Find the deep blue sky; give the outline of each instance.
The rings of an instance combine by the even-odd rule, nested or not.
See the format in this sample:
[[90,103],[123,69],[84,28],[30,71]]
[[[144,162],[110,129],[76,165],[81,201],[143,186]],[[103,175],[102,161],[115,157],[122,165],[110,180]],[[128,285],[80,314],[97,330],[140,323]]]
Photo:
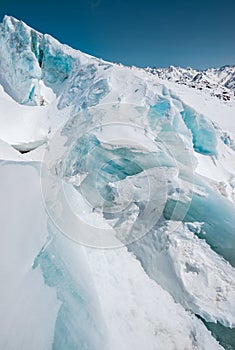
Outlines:
[[229,64],[235,64],[235,0],[181,0],[177,1],[171,0],[142,0],[63,0],[63,2],[52,0],[0,0],[0,13],[1,19],[6,13],[24,21],[32,27],[44,33],[49,33],[60,41],[80,50],[110,61],[121,62],[128,65],[165,67],[171,64],[185,67],[204,68]]

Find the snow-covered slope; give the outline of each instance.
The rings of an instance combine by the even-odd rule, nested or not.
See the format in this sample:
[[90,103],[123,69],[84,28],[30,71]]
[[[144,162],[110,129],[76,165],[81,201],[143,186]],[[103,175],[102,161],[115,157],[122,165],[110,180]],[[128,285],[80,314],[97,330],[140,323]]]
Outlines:
[[[235,99],[225,101],[212,96],[208,88],[200,90],[164,79],[142,69],[110,63],[64,46],[48,35],[40,34],[14,18],[6,16],[0,28],[0,144],[1,237],[0,304],[1,315],[7,315],[1,323],[0,336],[0,348],[33,350],[50,349],[128,350],[197,349],[230,349],[235,346],[233,332],[235,325],[235,204]],[[212,70],[205,73],[215,80],[221,73]],[[232,73],[228,84],[229,71],[225,70],[227,88],[232,88]],[[230,336],[224,337],[220,327],[232,332]],[[209,329],[211,323],[218,323],[211,335]]]

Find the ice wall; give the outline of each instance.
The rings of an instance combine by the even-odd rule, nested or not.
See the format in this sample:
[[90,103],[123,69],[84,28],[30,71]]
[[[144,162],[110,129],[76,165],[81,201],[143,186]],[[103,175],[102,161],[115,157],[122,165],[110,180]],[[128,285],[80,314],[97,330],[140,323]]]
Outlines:
[[63,88],[63,83],[68,77],[73,65],[74,59],[71,54],[66,52],[66,49],[54,39],[47,35],[42,35],[29,27],[21,21],[16,20],[13,17],[5,16],[1,25],[0,32],[0,44],[1,48],[0,61],[0,82],[4,87],[7,93],[13,97],[18,103],[29,105],[43,105],[45,102],[44,92],[41,87],[40,81],[57,93]]
[[34,31],[29,29],[24,23],[11,17],[5,16],[0,29],[0,44],[1,48],[0,61],[0,81],[7,93],[13,97],[18,102],[26,104],[36,104],[36,101],[40,100],[40,95],[38,82],[41,78],[41,70],[34,52],[37,49],[35,39],[40,40],[42,36]]

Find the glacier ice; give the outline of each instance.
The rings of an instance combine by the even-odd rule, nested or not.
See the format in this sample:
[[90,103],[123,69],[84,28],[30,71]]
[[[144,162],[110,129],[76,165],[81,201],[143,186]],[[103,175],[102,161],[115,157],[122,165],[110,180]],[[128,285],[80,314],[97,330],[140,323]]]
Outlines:
[[[144,70],[105,62],[62,45],[50,36],[41,34],[14,18],[6,16],[0,28],[0,103],[1,107],[0,132],[1,221],[2,225],[0,278],[1,284],[0,310],[6,317],[0,331],[0,347],[12,350],[20,346],[26,349],[103,349],[112,350],[147,349],[217,349],[234,347],[232,335],[223,340],[220,327],[233,332],[235,324],[234,245],[234,187],[235,158],[233,145],[234,133],[233,123],[234,103],[227,104],[202,91],[193,91],[187,87],[160,80]],[[46,205],[45,209],[40,192],[40,180]],[[103,246],[110,249],[97,249]],[[207,329],[213,329],[213,335]]]
[[[78,344],[81,349],[108,349],[107,344],[105,324],[100,314],[100,310],[96,310],[99,303],[98,299],[92,290],[92,281],[89,280],[89,270],[86,265],[84,253],[82,249],[75,251],[71,243],[57,232],[55,227],[49,221],[48,228],[49,237],[48,241],[38,254],[33,264],[33,270],[40,267],[46,285],[56,289],[57,298],[61,303],[59,311],[57,315],[54,332],[53,349],[63,348],[64,349],[77,349]],[[65,261],[63,252],[70,251],[70,255]],[[76,273],[72,270],[73,266],[77,266]]]
[[183,119],[186,125],[190,130],[192,132],[193,142],[194,147],[195,151],[203,154],[212,156],[216,155],[216,151],[217,141],[216,134],[213,125],[210,121],[206,120],[202,115],[198,115],[193,109],[189,107],[184,105],[184,109],[182,113]]
[[[0,35],[0,40],[1,50],[5,54],[1,55],[0,68],[1,72],[0,77],[1,82],[7,92],[18,102],[31,104],[35,102],[32,94],[38,93],[38,81],[41,77],[41,72],[36,58],[31,49],[31,31],[23,22],[17,21],[10,17],[6,16],[1,24]],[[16,61],[18,65],[14,65]],[[16,67],[13,71],[12,67]]]
[[69,55],[64,52],[49,36],[45,35],[42,40],[40,47],[41,53],[41,62],[42,78],[46,85],[55,88],[59,85],[63,83],[68,77],[73,65],[73,58]]

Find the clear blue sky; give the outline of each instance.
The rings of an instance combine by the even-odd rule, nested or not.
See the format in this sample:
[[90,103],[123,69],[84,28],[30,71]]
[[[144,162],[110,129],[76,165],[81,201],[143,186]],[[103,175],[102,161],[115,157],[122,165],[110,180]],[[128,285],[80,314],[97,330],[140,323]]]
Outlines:
[[171,64],[185,67],[204,68],[229,64],[235,64],[235,0],[178,0],[144,0],[63,0],[62,2],[53,0],[0,0],[0,13],[1,19],[6,13],[24,21],[32,27],[44,33],[49,33],[60,41],[83,51],[110,61],[121,62],[128,65],[165,67]]

